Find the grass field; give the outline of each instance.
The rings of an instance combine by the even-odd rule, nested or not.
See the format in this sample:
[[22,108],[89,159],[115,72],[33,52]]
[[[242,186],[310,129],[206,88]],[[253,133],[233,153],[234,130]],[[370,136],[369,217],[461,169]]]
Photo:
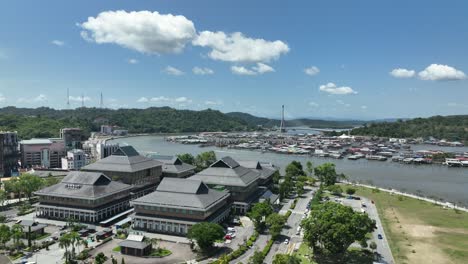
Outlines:
[[385,192],[377,192],[371,189],[362,187],[356,187],[357,190],[356,195],[367,197],[375,201],[395,260],[398,264],[441,263],[455,264],[468,263],[468,213],[447,209],[441,207],[430,203]]

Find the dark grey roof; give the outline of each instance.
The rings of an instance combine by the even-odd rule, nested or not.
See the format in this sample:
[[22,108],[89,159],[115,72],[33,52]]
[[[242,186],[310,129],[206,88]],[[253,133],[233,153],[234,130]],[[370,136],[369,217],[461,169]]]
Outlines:
[[164,178],[161,182],[156,191],[133,201],[134,204],[148,205],[189,209],[194,209],[205,210],[217,204],[223,200],[229,197],[228,191],[219,191],[208,188],[204,183],[199,180],[195,180],[174,178]]
[[129,146],[122,146],[124,147],[119,147],[119,149],[111,155],[94,163],[88,165],[82,168],[82,170],[95,171],[112,171],[131,172],[135,172],[151,168],[157,167],[162,165],[162,163],[158,161],[139,155],[137,151],[133,147]]
[[260,178],[265,179],[270,177],[279,169],[275,167],[274,166],[274,165],[270,163],[262,163],[258,161],[254,161],[246,160],[243,161],[239,160],[237,161],[241,166],[252,169],[260,173]]
[[65,176],[70,171],[66,170],[40,170],[34,169],[34,170],[27,172],[42,178],[43,177],[54,176],[52,177],[61,176]]
[[150,244],[145,242],[145,241],[140,242],[140,241],[129,240],[125,240],[121,242],[120,241],[119,246],[123,247],[139,249],[144,249],[150,245]]
[[208,184],[222,185],[229,186],[236,186],[245,187],[257,180],[260,176],[259,172],[242,166],[230,157],[225,157],[214,163],[208,168],[188,178],[200,180]]
[[123,183],[113,181],[108,177],[101,173],[95,172],[73,171],[68,174],[60,183],[44,188],[36,192],[37,195],[44,195],[75,198],[86,199],[94,199],[106,196],[123,191],[131,189],[131,186]]
[[192,165],[185,163],[182,162],[177,156],[163,155],[150,155],[150,157],[162,163],[163,163],[162,168],[163,172],[174,173],[182,173],[188,171],[194,171],[196,167]]
[[41,229],[45,228],[48,225],[42,224],[41,224],[32,220],[21,220],[21,223],[20,223],[24,228],[24,230],[22,231],[29,232],[29,227],[31,228],[31,232],[34,232]]

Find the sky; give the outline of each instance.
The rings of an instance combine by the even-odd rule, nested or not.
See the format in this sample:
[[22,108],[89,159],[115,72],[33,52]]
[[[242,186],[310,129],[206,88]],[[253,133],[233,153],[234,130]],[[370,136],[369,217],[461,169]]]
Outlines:
[[107,108],[144,108],[152,106],[168,106],[180,109],[200,110],[210,108],[226,112],[239,111],[261,116],[279,118],[284,104],[286,118],[310,117],[316,118],[365,119],[423,117],[435,115],[468,114],[468,1],[462,1],[228,1],[142,1],[46,1],[0,1],[0,106],[67,108],[67,89],[71,108],[82,106],[99,107],[101,92]]

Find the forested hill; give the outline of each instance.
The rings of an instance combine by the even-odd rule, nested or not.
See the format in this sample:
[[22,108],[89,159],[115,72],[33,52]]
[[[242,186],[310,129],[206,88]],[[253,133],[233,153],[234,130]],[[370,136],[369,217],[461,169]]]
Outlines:
[[[302,119],[298,119],[286,120],[285,123],[286,127],[300,127],[325,128],[333,128],[337,129],[344,128],[350,128],[362,125],[366,121],[352,120],[338,121],[301,118]],[[260,125],[264,127],[270,128],[275,126],[279,127],[280,123],[280,119],[272,119],[254,116],[246,113],[238,112],[227,113],[228,116],[239,118],[243,120],[252,126]]]
[[404,121],[390,122],[374,123],[355,129],[353,129],[351,133],[355,135],[370,135],[384,137],[413,138],[421,137],[426,138],[431,136],[440,139],[445,139],[455,141],[460,141],[468,143],[468,115],[458,115],[456,116],[435,116],[428,118],[417,118]]
[[209,109],[201,111],[179,110],[167,107],[153,107],[145,109],[120,109],[116,110],[110,109],[86,108],[81,108],[70,110],[59,110],[43,107],[34,109],[28,108],[5,107],[0,109],[0,130],[18,131],[19,135],[21,139],[28,139],[34,137],[55,137],[59,136],[59,129],[65,127],[79,127],[83,129],[88,133],[92,131],[99,131],[101,125],[104,124],[116,125],[128,129],[130,133],[159,133],[182,132],[225,131],[242,131],[254,129],[246,122],[236,117],[232,117],[218,111]]

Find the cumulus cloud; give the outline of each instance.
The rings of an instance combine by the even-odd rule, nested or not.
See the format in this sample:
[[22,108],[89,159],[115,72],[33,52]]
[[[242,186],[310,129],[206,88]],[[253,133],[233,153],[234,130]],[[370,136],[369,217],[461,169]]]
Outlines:
[[39,94],[38,96],[31,98],[26,98],[22,97],[17,99],[17,102],[20,103],[35,103],[46,102],[47,100],[47,96],[43,94]]
[[187,98],[188,97],[177,97],[179,98],[175,98],[174,101],[177,103],[192,103],[192,100]]
[[65,42],[60,40],[53,40],[52,39],[51,44],[58,46],[64,46],[65,44]]
[[146,97],[141,97],[136,101],[139,103],[145,103],[149,102],[149,99]]
[[167,66],[163,71],[165,73],[170,75],[179,76],[184,74],[184,72],[176,68],[171,66]]
[[214,101],[208,100],[204,102],[205,105],[212,106],[222,105],[223,103],[220,101]]
[[80,35],[86,40],[100,44],[109,43],[114,44],[143,53],[152,54],[180,53],[184,48],[196,35],[196,30],[193,22],[181,15],[161,14],[157,12],[143,11],[136,11],[128,12],[121,10],[117,11],[105,11],[100,13],[95,17],[89,17],[87,21],[79,25],[83,30]]
[[82,102],[82,101],[86,102],[91,101],[91,98],[87,96],[69,96],[69,100],[72,102]]
[[461,80],[466,78],[466,77],[465,73],[452,67],[447,65],[435,64],[431,64],[422,71],[418,73],[420,79],[425,80],[439,81],[450,80]]
[[193,45],[211,48],[211,51],[207,54],[211,59],[232,62],[269,62],[277,59],[283,54],[289,53],[289,48],[287,44],[279,40],[273,41],[269,41],[262,39],[257,39],[246,37],[240,32],[236,32],[231,34],[227,34],[221,31],[216,32],[206,31],[202,31],[192,42]]
[[324,92],[336,95],[343,95],[352,94],[356,94],[358,93],[351,88],[352,87],[344,86],[339,87],[335,84],[330,82],[324,85],[320,85],[319,90]]
[[214,74],[214,71],[213,70],[209,68],[196,67],[195,66],[192,70],[193,73],[197,75],[209,75]]
[[160,104],[173,105],[177,105],[181,106],[182,105],[190,104],[194,101],[193,100],[183,96],[181,97],[177,97],[173,98],[164,96],[160,96],[156,97],[150,97],[152,98],[146,97],[141,97],[136,101],[139,103],[149,103]]
[[4,103],[6,101],[6,97],[2,94],[0,94],[0,103]]
[[319,104],[315,102],[309,102],[309,106],[314,107],[319,107]]
[[130,64],[137,64],[140,62],[136,59],[132,58],[130,60],[129,58],[127,62]]
[[402,68],[396,68],[391,71],[390,74],[391,75],[396,78],[410,78],[414,76],[415,75],[415,71],[414,70],[410,70]]
[[272,67],[266,64],[262,63],[257,63],[256,65],[249,68],[242,66],[231,66],[231,72],[238,75],[251,75],[249,76],[264,74],[264,73],[273,72],[275,71]]
[[42,102],[47,101],[47,96],[43,94],[38,95],[37,97],[33,98],[33,101],[36,102]]
[[312,67],[309,67],[305,69],[304,70],[305,74],[312,76],[317,75],[320,71],[320,69],[319,68],[315,66],[310,66]]
[[362,110],[366,110],[368,107],[366,105],[362,105],[361,108]]

